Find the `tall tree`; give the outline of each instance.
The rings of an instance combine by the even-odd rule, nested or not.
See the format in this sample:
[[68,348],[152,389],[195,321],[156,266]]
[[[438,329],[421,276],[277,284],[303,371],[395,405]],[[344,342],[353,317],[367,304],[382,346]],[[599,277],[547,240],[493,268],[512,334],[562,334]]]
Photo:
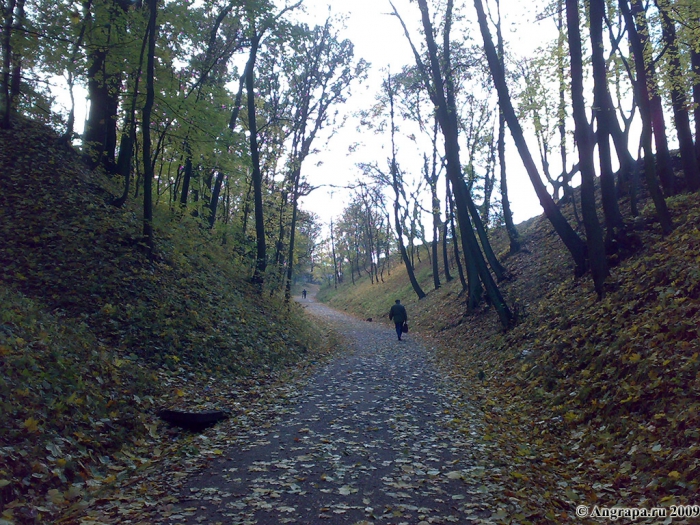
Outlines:
[[468,285],[469,289],[468,306],[473,309],[480,300],[482,282],[486,289],[489,299],[494,306],[504,327],[509,327],[513,319],[512,313],[505,302],[490,272],[478,243],[470,216],[479,221],[477,212],[462,175],[459,153],[457,113],[450,50],[450,35],[452,20],[453,0],[447,2],[443,32],[442,56],[440,56],[434,36],[432,23],[426,0],[418,0],[430,67],[426,67],[419,53],[413,45],[406,27],[392,3],[394,13],[402,23],[407,38],[411,44],[416,62],[424,83],[436,108],[439,123],[444,137],[447,175],[454,189],[458,217],[463,245],[467,254]]
[[256,240],[256,260],[254,274],[252,279],[254,283],[263,284],[267,262],[266,241],[262,192],[262,175],[260,167],[260,155],[258,145],[255,96],[255,70],[254,65],[262,34],[257,32],[255,28],[255,20],[251,16],[250,23],[252,33],[250,57],[249,62],[251,66],[246,71],[246,84],[249,138],[252,167],[252,179],[254,202],[254,209]]
[[498,94],[499,105],[503,112],[512,136],[533,186],[545,213],[572,256],[575,262],[577,275],[582,275],[587,268],[587,250],[586,245],[566,220],[548,192],[541,179],[528,147],[521,127],[511,101],[503,70],[493,43],[482,1],[474,0],[474,4],[477,11],[479,25],[484,43],[484,48],[489,66]]
[[[509,239],[510,253],[513,254],[519,251],[521,247],[519,234],[515,226],[509,200],[508,192],[505,147],[505,133],[506,121],[504,112],[499,104],[498,133],[498,139],[497,144],[500,175],[500,182],[501,198],[504,220]],[[500,7],[500,0],[496,0],[497,12],[497,36],[498,50],[497,57],[505,77],[505,61],[504,40],[502,34],[502,23]]]
[[396,233],[400,254],[407,272],[411,284],[419,300],[426,296],[416,278],[412,262],[409,258],[403,239],[404,234],[402,221],[399,214],[400,204],[400,189],[403,185],[400,175],[396,159],[396,147],[395,138],[396,130],[394,114],[394,103],[395,89],[392,83],[392,78],[389,73],[386,80],[383,83],[383,89],[389,100],[391,144],[391,157],[390,162],[391,184],[394,194],[394,216]]
[[579,153],[579,161],[581,173],[581,206],[586,235],[591,268],[596,292],[601,299],[604,294],[604,282],[608,274],[608,269],[603,240],[602,230],[597,216],[595,196],[595,181],[594,148],[593,133],[586,116],[583,77],[583,64],[582,47],[579,24],[578,0],[566,0],[567,26],[571,64],[572,101],[576,140]]
[[648,190],[654,204],[664,234],[670,233],[673,229],[673,223],[661,190],[658,185],[658,180],[656,174],[656,163],[652,145],[652,115],[651,98],[648,88],[647,66],[643,42],[638,33],[633,13],[628,0],[617,0],[624,17],[628,38],[634,57],[636,77],[634,81],[635,93],[639,107],[642,126],[641,144],[644,151],[644,172]]
[[632,49],[635,56],[635,65],[640,65],[637,61],[637,55],[642,54],[641,62],[644,66],[644,72],[637,71],[637,83],[641,82],[642,74],[645,79],[645,88],[648,95],[648,111],[652,124],[652,131],[656,148],[656,164],[657,174],[666,195],[673,195],[675,191],[671,157],[669,150],[662,99],[658,83],[652,44],[646,14],[646,10],[642,0],[630,0],[631,11],[634,22],[630,25],[625,17],[628,33],[628,38],[633,38],[631,32],[635,32],[636,46],[632,44]]
[[294,251],[296,223],[298,210],[298,199],[301,194],[302,180],[302,165],[311,152],[312,145],[319,132],[332,119],[331,108],[346,101],[347,94],[352,80],[364,78],[368,66],[364,60],[355,61],[352,43],[348,40],[340,40],[333,30],[331,17],[328,17],[323,26],[318,26],[312,30],[297,28],[302,37],[297,40],[297,45],[292,44],[294,56],[290,57],[288,75],[295,102],[295,109],[291,119],[294,124],[289,166],[292,191],[291,196],[292,216],[290,229],[289,252],[285,292],[286,301],[290,299],[293,267],[292,260]]
[[441,286],[439,275],[438,254],[440,223],[440,201],[437,192],[437,185],[440,175],[438,170],[437,153],[437,143],[438,123],[435,119],[432,143],[432,159],[429,164],[428,156],[424,154],[424,163],[423,176],[431,191],[432,240],[432,246],[431,255],[433,279],[434,288],[437,289]]
[[115,153],[117,146],[117,126],[119,103],[123,78],[120,56],[120,50],[127,38],[127,27],[126,18],[130,5],[129,0],[99,0],[92,3],[92,12],[88,19],[86,42],[88,50],[87,87],[90,103],[90,107],[83,134],[83,147],[86,160],[92,169],[102,165],[108,173],[116,173]]
[[671,6],[669,0],[655,0],[661,19],[662,34],[668,60],[668,73],[671,95],[671,101],[680,150],[681,161],[687,186],[692,191],[700,190],[700,174],[695,153],[686,97],[686,87],[679,49],[675,21],[671,15]]
[[465,277],[460,255],[457,231],[455,225],[454,201],[450,185],[449,179],[445,180],[446,192],[446,214],[449,221],[451,234],[453,241],[453,248],[455,260],[461,285],[462,285],[462,292],[468,291],[468,285]]
[[151,136],[150,131],[151,115],[155,98],[154,76],[155,64],[155,53],[157,34],[157,0],[148,0],[149,18],[148,29],[148,42],[146,76],[146,99],[142,114],[143,130],[143,158],[144,170],[143,233],[149,253],[152,257],[154,246],[152,190],[153,168],[151,156]]
[[22,53],[13,46],[13,34],[17,34],[21,31],[24,20],[25,0],[9,0],[2,2],[3,25],[2,30],[2,46],[3,54],[2,77],[2,107],[2,116],[1,127],[8,130],[11,125],[11,115],[15,108],[15,102],[19,93]]
[[[610,131],[613,126],[612,120],[616,118],[615,111],[608,88],[607,68],[604,53],[603,28],[603,21],[605,17],[605,0],[590,0],[589,5],[590,33],[594,88],[593,115],[596,120],[596,136],[600,165],[600,177],[601,195],[606,227],[606,247],[609,254],[615,253],[617,241],[624,227],[623,219],[618,204],[612,163],[610,143]],[[574,66],[573,61],[574,54],[580,55],[580,46],[578,53],[574,50],[570,51],[572,58],[572,78]],[[581,64],[576,64],[576,68],[583,68],[582,57],[577,56],[577,61],[581,58]],[[569,47],[573,46],[571,38],[571,28],[569,28]],[[578,77],[576,89],[582,88],[579,96],[583,97],[583,87],[578,85]],[[583,155],[580,142],[578,142],[580,156]],[[589,250],[592,256],[591,246],[589,241]],[[567,15],[570,8],[567,2]],[[581,162],[582,177],[584,168]],[[577,37],[580,45],[580,35]],[[583,220],[586,221],[586,213]]]

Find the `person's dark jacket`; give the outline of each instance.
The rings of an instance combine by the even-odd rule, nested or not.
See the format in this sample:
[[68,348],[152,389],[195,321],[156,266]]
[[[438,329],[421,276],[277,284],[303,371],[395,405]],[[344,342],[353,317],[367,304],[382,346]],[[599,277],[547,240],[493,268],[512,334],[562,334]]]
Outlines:
[[394,321],[395,324],[403,324],[408,319],[406,310],[404,306],[400,304],[395,304],[391,307],[389,315],[389,319]]

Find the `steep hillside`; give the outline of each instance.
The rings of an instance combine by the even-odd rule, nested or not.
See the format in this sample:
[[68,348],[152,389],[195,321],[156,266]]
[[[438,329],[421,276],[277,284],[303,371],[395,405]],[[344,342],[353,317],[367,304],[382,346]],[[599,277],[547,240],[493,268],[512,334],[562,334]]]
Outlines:
[[[700,382],[700,195],[677,196],[668,200],[677,229],[665,239],[653,219],[653,210],[647,207],[639,218],[629,219],[644,247],[612,269],[605,299],[597,302],[589,276],[574,280],[572,262],[548,221],[541,216],[519,226],[527,250],[506,258],[503,232],[494,232],[495,245],[513,278],[501,285],[509,304],[518,306],[519,325],[504,334],[495,313],[489,308],[467,316],[458,281],[448,283],[417,302],[399,265],[384,283],[343,284],[338,290],[326,289],[319,295],[336,307],[384,321],[395,297],[406,303],[414,330],[434,342],[438,364],[463,385],[463,402],[479,403],[490,430],[481,438],[490,457],[484,461],[502,468],[492,474],[512,488],[499,498],[505,523],[582,523],[575,513],[576,505],[647,507],[695,503],[700,475],[699,415]],[[432,288],[429,270],[424,264],[418,271],[425,290]]]
[[258,399],[262,390],[292,364],[308,359],[319,346],[319,333],[308,327],[299,309],[260,295],[246,281],[250,269],[235,261],[232,251],[190,217],[156,209],[157,257],[150,262],[139,245],[141,228],[138,201],[118,210],[108,203],[121,190],[111,181],[85,169],[76,152],[61,145],[50,129],[25,121],[10,131],[0,131],[0,408],[0,513],[6,522],[44,523],[81,507],[97,491],[128,478],[136,470],[168,453],[179,454],[176,444],[187,436],[167,430],[154,414],[162,406],[217,407],[240,413],[250,395]]

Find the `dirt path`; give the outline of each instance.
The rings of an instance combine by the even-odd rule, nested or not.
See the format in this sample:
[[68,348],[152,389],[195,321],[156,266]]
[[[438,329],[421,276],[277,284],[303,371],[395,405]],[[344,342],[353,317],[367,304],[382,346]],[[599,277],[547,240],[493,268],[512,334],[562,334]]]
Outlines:
[[399,343],[391,326],[354,319],[314,301],[313,289],[306,300],[298,299],[312,315],[330,324],[347,345],[347,352],[315,373],[292,407],[271,428],[251,430],[243,442],[186,484],[177,510],[166,523],[178,524],[349,524],[424,525],[434,523],[489,523],[488,489],[477,482],[484,473],[473,460],[479,445],[470,441],[479,432],[459,432],[451,428],[455,395],[429,362],[427,351],[410,333]]

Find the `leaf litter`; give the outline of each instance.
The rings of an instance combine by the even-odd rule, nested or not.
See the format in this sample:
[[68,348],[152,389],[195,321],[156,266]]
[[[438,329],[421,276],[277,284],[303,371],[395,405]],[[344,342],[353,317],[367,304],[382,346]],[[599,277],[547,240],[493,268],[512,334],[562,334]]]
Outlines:
[[358,320],[313,302],[307,310],[337,333],[344,351],[312,375],[273,386],[261,394],[258,413],[255,404],[230,420],[191,439],[192,446],[199,448],[199,457],[174,459],[160,468],[162,481],[139,486],[143,497],[131,501],[128,491],[93,508],[80,523],[160,523],[175,525],[207,523],[266,524],[349,524],[380,523],[390,525],[461,523],[496,523],[503,510],[493,507],[493,495],[505,491],[492,475],[501,469],[487,465],[490,444],[482,440],[483,422],[476,409],[461,402],[457,390],[432,366],[427,349],[416,339],[395,342],[392,329]]

